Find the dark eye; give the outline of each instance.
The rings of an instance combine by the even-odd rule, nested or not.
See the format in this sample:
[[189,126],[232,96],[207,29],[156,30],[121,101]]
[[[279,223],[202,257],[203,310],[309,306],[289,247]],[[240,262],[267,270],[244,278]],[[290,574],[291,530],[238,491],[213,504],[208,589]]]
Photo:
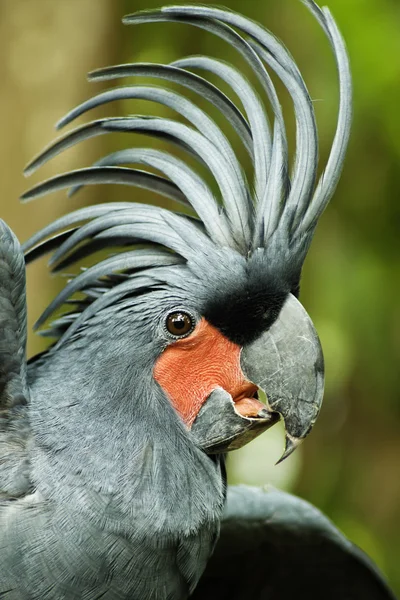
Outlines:
[[182,337],[186,336],[193,330],[194,326],[194,320],[192,316],[185,312],[181,311],[176,311],[169,314],[166,320],[166,325],[167,331],[175,337]]

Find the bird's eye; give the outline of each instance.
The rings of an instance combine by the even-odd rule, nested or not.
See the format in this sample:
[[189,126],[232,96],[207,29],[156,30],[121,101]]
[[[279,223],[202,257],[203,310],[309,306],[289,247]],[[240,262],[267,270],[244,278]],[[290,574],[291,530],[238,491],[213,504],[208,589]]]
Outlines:
[[185,312],[181,311],[176,311],[169,314],[166,320],[166,328],[169,333],[175,337],[184,337],[188,335],[194,328],[194,320],[192,316]]

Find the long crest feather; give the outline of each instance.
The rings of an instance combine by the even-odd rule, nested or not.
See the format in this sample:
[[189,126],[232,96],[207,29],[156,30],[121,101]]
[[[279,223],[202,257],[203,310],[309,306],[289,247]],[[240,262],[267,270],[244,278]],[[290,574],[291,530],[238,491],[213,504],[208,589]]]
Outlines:
[[[253,155],[252,139],[249,125],[238,107],[220,90],[210,82],[195,74],[173,66],[154,63],[132,63],[102,68],[89,73],[88,77],[89,81],[109,81],[114,79],[136,77],[147,77],[165,80],[171,83],[180,85],[190,90],[209,102],[216,107],[232,126],[232,127],[238,134],[250,156]],[[67,123],[62,119],[57,123],[57,128]]]
[[[70,196],[89,184],[121,184],[147,189],[191,208],[196,216],[181,215],[158,207],[129,202],[107,203],[77,210],[59,219],[31,237],[24,245],[27,263],[53,251],[50,264],[54,270],[60,270],[99,250],[116,247],[124,251],[99,262],[74,278],[49,306],[39,320],[40,325],[62,304],[74,302],[75,310],[57,319],[47,334],[67,339],[98,311],[136,290],[147,290],[161,282],[155,273],[175,268],[196,256],[221,248],[230,249],[248,257],[256,248],[272,249],[287,247],[286,257],[293,251],[296,264],[302,265],[319,218],[334,193],[342,170],[350,133],[352,95],[350,69],[344,42],[328,8],[320,9],[313,0],[302,0],[322,28],[334,53],[339,76],[340,97],[337,127],[328,161],[318,181],[318,135],[312,100],[296,63],[282,42],[263,26],[233,11],[199,4],[170,6],[126,16],[122,21],[129,25],[142,25],[157,22],[176,22],[201,28],[228,43],[245,62],[257,82],[258,90],[233,64],[208,56],[187,56],[166,65],[157,63],[134,63],[102,68],[89,74],[90,81],[110,81],[125,78],[149,77],[158,84],[131,84],[101,92],[70,111],[56,124],[59,130],[92,109],[122,99],[140,99],[167,106],[179,119],[135,115],[94,120],[58,138],[26,167],[27,176],[61,152],[88,139],[109,133],[140,134],[167,141],[179,149],[180,156],[146,147],[132,147],[107,154],[91,166],[54,177],[34,187],[22,196],[22,200],[30,200],[60,189],[69,189]],[[250,185],[232,146],[222,129],[203,109],[177,91],[163,87],[164,82],[189,90],[215,107],[231,128],[235,130],[252,162],[253,171]],[[271,70],[280,79],[292,98],[296,125],[296,149],[294,160],[290,162],[284,118],[279,98],[270,74]],[[239,105],[207,78],[211,76],[219,80],[238,97]],[[214,182],[217,193],[197,171],[197,164],[206,167]],[[78,290],[85,296],[76,302],[72,297]],[[272,124],[267,115],[265,98],[271,108]],[[194,158],[194,167],[187,165],[185,157]]]

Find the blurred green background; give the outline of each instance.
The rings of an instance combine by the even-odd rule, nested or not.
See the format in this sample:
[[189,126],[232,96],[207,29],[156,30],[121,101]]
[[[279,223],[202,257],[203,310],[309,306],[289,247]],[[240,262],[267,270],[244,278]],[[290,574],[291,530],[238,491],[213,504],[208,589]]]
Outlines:
[[[355,90],[354,127],[345,169],[334,199],[322,218],[303,273],[302,299],[320,334],[326,358],[326,391],[323,409],[316,428],[305,444],[282,465],[274,466],[283,448],[282,431],[273,430],[230,457],[230,479],[260,485],[270,482],[306,498],[328,514],[343,531],[373,557],[400,594],[400,396],[399,392],[400,322],[400,172],[400,2],[394,0],[326,0],[346,39],[351,59]],[[102,88],[100,84],[87,84],[84,73],[97,67],[136,60],[165,62],[192,53],[217,54],[243,68],[235,52],[214,37],[192,27],[172,24],[124,28],[119,21],[123,14],[159,5],[156,0],[67,0],[0,0],[0,124],[1,214],[22,240],[63,212],[96,201],[138,199],[153,202],[157,199],[136,190],[105,187],[90,188],[70,201],[62,193],[22,206],[17,201],[21,192],[35,182],[64,170],[86,165],[107,152],[129,142],[107,135],[79,146],[52,162],[26,183],[21,172],[26,162],[55,136],[52,126],[68,109]],[[298,62],[314,100],[319,124],[322,165],[328,154],[335,125],[337,94],[336,71],[327,41],[309,13],[298,0],[227,0],[226,5],[262,22],[283,40]],[[32,324],[64,280],[49,277],[45,260],[29,268],[28,281],[29,320]],[[170,115],[168,111],[145,102],[133,101],[96,111],[92,117],[130,112]],[[279,86],[293,149],[293,119],[288,94]],[[43,348],[43,340],[30,336],[29,356]],[[232,138],[239,155],[243,148]]]

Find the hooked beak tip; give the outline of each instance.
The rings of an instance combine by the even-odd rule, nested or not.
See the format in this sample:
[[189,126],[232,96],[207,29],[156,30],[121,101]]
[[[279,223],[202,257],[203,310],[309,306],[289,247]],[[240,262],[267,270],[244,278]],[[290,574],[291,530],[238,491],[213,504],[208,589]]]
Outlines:
[[276,462],[275,466],[279,465],[281,463],[293,453],[299,445],[303,442],[304,438],[299,438],[289,435],[291,434],[286,433],[285,445],[285,449],[280,459]]

